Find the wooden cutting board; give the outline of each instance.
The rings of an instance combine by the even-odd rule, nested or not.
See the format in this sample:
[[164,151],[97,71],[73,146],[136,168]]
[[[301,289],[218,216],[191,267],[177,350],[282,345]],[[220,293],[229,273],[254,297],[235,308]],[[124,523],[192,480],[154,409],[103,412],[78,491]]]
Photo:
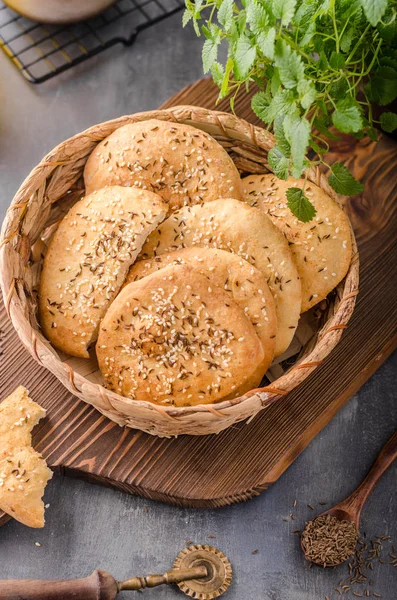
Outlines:
[[[130,493],[188,507],[218,507],[251,498],[271,486],[315,436],[382,363],[397,345],[397,304],[396,300],[397,264],[396,234],[397,230],[397,144],[389,138],[383,136],[377,145],[372,142],[343,141],[334,147],[330,160],[344,160],[366,185],[365,195],[351,200],[351,214],[361,254],[361,271],[360,292],[355,312],[338,346],[321,366],[299,387],[278,403],[263,411],[249,424],[242,423],[216,435],[201,437],[182,436],[176,439],[159,439],[138,431],[123,429],[68,393],[54,376],[36,364],[22,346],[5,314],[4,307],[0,306],[0,325],[3,353],[0,359],[0,399],[20,384],[26,385],[34,398],[48,410],[48,418],[35,429],[34,445],[45,456],[52,468],[65,474],[116,487]],[[201,80],[183,90],[164,105],[191,104],[214,108],[218,90],[210,80]],[[236,104],[237,115],[259,125],[250,108],[250,98],[244,95]],[[219,110],[228,110],[228,101],[219,104]],[[7,517],[0,513],[0,525]]]

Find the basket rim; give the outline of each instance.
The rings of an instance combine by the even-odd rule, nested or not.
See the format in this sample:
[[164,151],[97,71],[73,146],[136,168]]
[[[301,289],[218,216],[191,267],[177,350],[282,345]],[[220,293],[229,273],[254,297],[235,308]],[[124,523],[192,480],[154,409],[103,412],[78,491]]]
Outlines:
[[[155,118],[193,126],[206,125],[205,129],[218,128],[225,137],[249,143],[267,152],[277,143],[272,133],[230,113],[186,105],[180,105],[170,108],[139,112],[103,122],[74,135],[54,147],[31,171],[20,186],[7,210],[0,234],[0,283],[7,312],[20,339],[35,358],[43,364],[43,358],[50,354],[57,359],[54,365],[52,360],[43,365],[57,377],[61,367],[63,376],[66,368],[71,387],[80,394],[84,385],[95,386],[102,397],[104,393],[109,405],[113,399],[120,405],[149,409],[171,419],[205,412],[212,413],[211,418],[221,419],[226,416],[222,411],[242,404],[254,396],[259,396],[262,409],[284,396],[306,378],[336,346],[353,312],[358,291],[359,263],[357,245],[352,227],[352,257],[348,271],[343,281],[343,295],[337,308],[309,355],[297,362],[272,385],[252,390],[237,398],[216,403],[179,407],[163,405],[127,398],[90,381],[61,360],[57,351],[39,330],[33,327],[23,311],[19,297],[21,282],[9,277],[8,271],[4,268],[7,263],[6,247],[15,237],[20,235],[18,227],[13,229],[13,223],[19,224],[30,201],[30,197],[61,163],[55,159],[62,155],[73,164],[73,155],[68,151],[75,141],[87,137],[91,143],[98,143],[112,131],[126,124]],[[329,185],[326,177],[317,167],[306,170],[308,179],[320,187],[340,205],[339,198]],[[21,337],[19,324],[22,320],[30,331],[30,342]],[[97,135],[100,128],[105,129],[105,135]],[[291,379],[292,374],[292,380],[285,390],[286,378]],[[10,228],[12,234],[6,234]]]

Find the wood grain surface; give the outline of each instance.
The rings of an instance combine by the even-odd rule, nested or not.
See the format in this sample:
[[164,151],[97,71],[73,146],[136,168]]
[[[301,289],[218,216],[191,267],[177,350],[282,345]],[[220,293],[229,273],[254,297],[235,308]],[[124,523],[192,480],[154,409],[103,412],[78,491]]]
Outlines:
[[[360,291],[355,312],[338,346],[325,361],[307,380],[284,399],[261,413],[248,424],[241,423],[215,436],[198,437],[182,436],[176,439],[159,439],[138,431],[123,429],[68,393],[54,377],[35,363],[24,349],[6,316],[4,306],[0,306],[0,326],[3,352],[0,358],[0,397],[4,397],[19,384],[25,384],[34,399],[48,409],[48,417],[34,431],[34,445],[46,458],[51,467],[64,473],[108,485],[149,498],[192,507],[217,507],[245,500],[257,495],[273,483],[397,346],[397,305],[395,297],[395,284],[397,280],[396,219],[397,173],[395,169],[397,158],[397,144],[385,135],[378,143],[345,140],[334,146],[329,160],[343,160],[366,185],[365,194],[350,201],[350,212],[359,245],[361,266]],[[218,90],[210,80],[200,80],[172,97],[165,105],[192,104],[214,108]],[[250,98],[244,95],[235,103],[238,116],[259,124],[250,107]],[[228,101],[218,104],[219,110],[228,110]],[[8,518],[0,513],[0,524]]]

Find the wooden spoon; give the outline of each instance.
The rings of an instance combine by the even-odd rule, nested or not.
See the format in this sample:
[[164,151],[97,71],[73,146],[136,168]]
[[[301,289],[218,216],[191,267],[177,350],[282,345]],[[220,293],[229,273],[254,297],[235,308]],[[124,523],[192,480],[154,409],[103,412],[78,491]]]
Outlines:
[[[353,522],[358,532],[359,528],[360,517],[363,506],[381,477],[397,457],[397,430],[382,449],[369,472],[363,481],[353,493],[343,501],[332,508],[320,514],[315,518],[330,516],[342,521]],[[314,564],[321,564],[321,566],[333,567],[341,563],[326,563],[320,562]],[[314,562],[306,554],[301,537],[301,546],[307,560]]]

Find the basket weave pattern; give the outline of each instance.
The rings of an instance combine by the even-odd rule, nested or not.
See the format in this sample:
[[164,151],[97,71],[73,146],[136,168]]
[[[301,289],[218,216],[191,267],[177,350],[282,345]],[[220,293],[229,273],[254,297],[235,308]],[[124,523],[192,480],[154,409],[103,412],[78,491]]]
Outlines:
[[[37,293],[42,257],[40,250],[40,237],[49,226],[57,222],[82,194],[82,174],[86,161],[98,142],[123,125],[153,118],[191,125],[206,131],[218,140],[231,156],[238,168],[246,173],[260,173],[271,171],[267,161],[267,152],[276,144],[272,134],[230,114],[189,106],[179,106],[170,109],[139,113],[99,124],[63,142],[47,155],[29,175],[16,194],[7,212],[0,236],[0,281],[7,311],[22,342],[36,360],[54,374],[68,390],[117,423],[162,436],[185,434],[199,435],[219,432],[237,422],[251,417],[272,403],[278,401],[307,377],[324,359],[337,344],[353,311],[358,290],[359,270],[357,247],[352,231],[353,255],[347,276],[338,286],[328,302],[315,337],[302,350],[296,363],[270,386],[254,390],[239,398],[211,405],[177,408],[136,401],[121,396],[88,379],[82,362],[75,367],[57,352],[42,335],[37,320]],[[338,203],[338,198],[328,184],[326,177],[316,168],[308,171],[308,179],[322,188]]]

